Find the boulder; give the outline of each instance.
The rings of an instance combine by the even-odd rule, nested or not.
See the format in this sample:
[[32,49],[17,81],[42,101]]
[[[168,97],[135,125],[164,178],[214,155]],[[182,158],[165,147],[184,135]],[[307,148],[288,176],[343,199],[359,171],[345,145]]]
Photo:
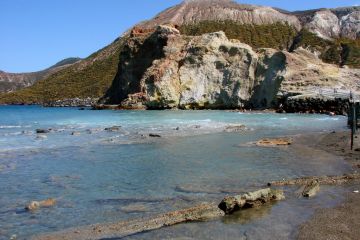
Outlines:
[[263,189],[253,192],[249,192],[242,195],[231,196],[229,197],[225,197],[219,205],[218,207],[226,213],[224,214],[230,214],[236,211],[248,208],[251,208],[260,206],[271,201],[283,200],[285,197],[283,191],[279,190],[273,190],[269,188],[265,188],[267,189]]

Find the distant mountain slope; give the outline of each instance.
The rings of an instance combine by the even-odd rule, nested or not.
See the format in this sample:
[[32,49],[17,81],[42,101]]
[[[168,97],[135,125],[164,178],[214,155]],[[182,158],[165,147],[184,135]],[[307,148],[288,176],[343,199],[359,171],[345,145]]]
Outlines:
[[12,92],[32,85],[37,81],[43,79],[52,74],[72,64],[81,60],[80,58],[67,58],[44,70],[36,72],[26,73],[9,73],[0,71],[0,93],[8,92]]
[[[176,28],[181,35],[191,37],[214,32],[223,31],[229,39],[236,39],[243,43],[250,45],[255,51],[262,48],[271,48],[284,51],[293,52],[304,48],[311,52],[325,62],[352,68],[360,68],[360,7],[347,7],[335,9],[321,9],[297,12],[288,12],[284,10],[268,7],[243,4],[239,4],[230,0],[187,0],[177,5],[169,8],[160,13],[152,19],[139,23],[113,43],[87,58],[59,71],[48,75],[32,86],[13,93],[0,95],[0,103],[43,103],[49,101],[80,97],[100,98],[107,92],[126,87],[119,79],[125,77],[138,83],[148,67],[152,66],[153,56],[148,56],[145,50],[147,45],[143,45],[144,37],[152,34],[158,25],[168,25]],[[146,63],[132,69],[134,61]],[[123,96],[116,96],[112,95],[112,99],[123,100]],[[170,40],[167,47],[171,49],[173,44]],[[126,80],[126,84],[134,84]]]
[[0,94],[0,103],[16,104],[27,103],[25,104],[40,103],[44,103],[49,101],[53,101],[61,99],[74,98],[85,98],[89,97],[94,98],[98,98],[103,95],[110,86],[112,81],[116,75],[120,49],[122,45],[122,39],[118,39],[108,46],[91,55],[87,58],[77,62],[68,67],[62,69],[37,82],[30,87],[22,89],[18,91],[6,94]]

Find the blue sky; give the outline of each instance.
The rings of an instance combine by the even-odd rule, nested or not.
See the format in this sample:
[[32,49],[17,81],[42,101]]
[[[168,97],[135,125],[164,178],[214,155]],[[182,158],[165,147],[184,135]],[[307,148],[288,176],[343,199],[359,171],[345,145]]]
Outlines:
[[[41,70],[67,57],[85,57],[110,43],[123,32],[138,22],[152,17],[166,8],[181,2],[180,0],[0,0],[0,70],[11,72],[24,72]],[[326,7],[350,6],[360,4],[360,0],[266,0],[246,0],[238,2],[279,7],[290,11]]]

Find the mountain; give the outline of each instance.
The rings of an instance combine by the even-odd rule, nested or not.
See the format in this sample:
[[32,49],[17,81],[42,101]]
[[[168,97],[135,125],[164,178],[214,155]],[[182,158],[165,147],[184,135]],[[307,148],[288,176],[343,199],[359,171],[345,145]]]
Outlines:
[[12,92],[33,85],[37,81],[43,79],[56,72],[64,68],[68,67],[68,66],[81,60],[80,58],[67,58],[44,70],[36,72],[26,73],[9,73],[0,71],[0,93],[8,92]]
[[0,95],[0,103],[41,103],[69,98],[101,98],[102,103],[119,104],[127,108],[189,108],[204,107],[219,108],[248,106],[261,107],[270,107],[279,93],[284,92],[298,93],[315,86],[333,89],[334,88],[359,90],[356,85],[359,77],[360,59],[360,7],[352,7],[333,9],[320,9],[297,12],[288,12],[284,10],[261,6],[241,4],[228,0],[187,0],[162,12],[150,20],[139,23],[108,46],[85,59],[48,76],[29,87],[13,93]]

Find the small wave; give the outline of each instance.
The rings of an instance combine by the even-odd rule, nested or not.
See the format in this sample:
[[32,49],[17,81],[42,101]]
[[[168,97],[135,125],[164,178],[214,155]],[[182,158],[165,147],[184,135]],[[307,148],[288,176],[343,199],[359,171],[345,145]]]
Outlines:
[[23,126],[17,125],[0,125],[0,129],[5,129],[16,128],[20,128]]

